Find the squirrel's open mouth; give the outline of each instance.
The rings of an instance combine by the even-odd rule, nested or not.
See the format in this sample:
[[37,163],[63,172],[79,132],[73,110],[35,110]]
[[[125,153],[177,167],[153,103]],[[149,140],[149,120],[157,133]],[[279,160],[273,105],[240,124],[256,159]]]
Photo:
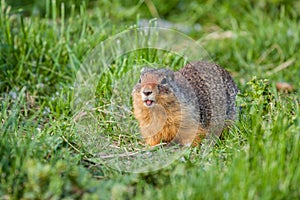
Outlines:
[[144,101],[144,103],[146,107],[150,107],[154,106],[154,102],[155,101],[151,100],[148,99]]

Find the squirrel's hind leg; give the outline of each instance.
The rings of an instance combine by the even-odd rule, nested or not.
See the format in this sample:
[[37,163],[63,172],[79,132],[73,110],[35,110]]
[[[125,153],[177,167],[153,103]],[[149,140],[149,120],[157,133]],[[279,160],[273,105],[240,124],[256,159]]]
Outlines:
[[201,128],[200,129],[199,127],[198,132],[195,137],[194,140],[193,140],[191,145],[192,147],[196,147],[200,145],[205,137],[206,137],[207,133],[207,130],[205,130]]

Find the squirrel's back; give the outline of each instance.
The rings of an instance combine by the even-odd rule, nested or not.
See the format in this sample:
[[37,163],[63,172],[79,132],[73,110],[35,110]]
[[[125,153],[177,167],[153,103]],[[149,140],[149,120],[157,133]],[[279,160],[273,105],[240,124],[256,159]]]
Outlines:
[[198,99],[198,106],[200,117],[201,123],[206,127],[211,126],[215,126],[219,124],[223,123],[223,121],[231,121],[235,120],[236,112],[236,107],[235,100],[238,89],[231,76],[228,71],[221,67],[213,63],[199,61],[199,62],[190,63],[178,71],[189,83],[193,89]]
[[214,64],[205,62],[196,62],[188,64],[177,72],[167,69],[146,69],[142,71],[139,83],[136,84],[133,91],[133,104],[135,116],[139,122],[142,134],[146,142],[151,145],[155,145],[161,142],[173,142],[185,144],[191,144],[197,135],[207,135],[209,131],[219,135],[223,129],[227,120],[231,121],[235,119],[235,98],[238,90],[236,85],[228,72],[224,69]]

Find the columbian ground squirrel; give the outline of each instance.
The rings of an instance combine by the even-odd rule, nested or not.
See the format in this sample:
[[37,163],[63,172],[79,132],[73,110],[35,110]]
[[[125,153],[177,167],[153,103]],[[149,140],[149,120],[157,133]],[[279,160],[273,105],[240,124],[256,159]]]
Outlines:
[[201,142],[201,138],[211,134],[220,135],[223,129],[235,120],[236,110],[236,105],[235,101],[238,90],[237,87],[229,73],[224,69],[213,63],[199,61],[188,64],[178,71],[175,72],[169,69],[159,69],[145,68],[142,70],[139,82],[135,85],[132,92],[133,100],[134,115],[139,122],[141,133],[146,143],[152,146],[159,144],[160,142],[173,143],[184,145],[196,145]]

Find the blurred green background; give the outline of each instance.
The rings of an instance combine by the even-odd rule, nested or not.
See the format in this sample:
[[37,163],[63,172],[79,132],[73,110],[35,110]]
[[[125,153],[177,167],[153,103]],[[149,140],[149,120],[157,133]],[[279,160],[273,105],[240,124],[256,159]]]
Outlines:
[[[0,4],[0,173],[0,199],[207,199],[299,199],[300,165],[300,124],[299,113],[300,61],[299,57],[300,41],[300,1],[265,0],[259,1],[234,0],[230,1],[182,1],[178,0],[164,1],[153,0],[127,1],[118,0],[112,1],[60,1],[2,0]],[[141,174],[133,174],[115,170],[104,164],[92,162],[93,156],[77,133],[72,108],[74,101],[74,81],[79,67],[95,46],[109,37],[132,27],[146,24],[150,21],[181,31],[194,39],[206,49],[213,60],[230,71],[240,90],[238,101],[240,115],[235,126],[224,134],[224,138],[203,158],[202,147],[192,149],[183,158],[160,170]],[[97,101],[99,102],[99,128],[114,138],[121,136],[129,142],[137,133],[121,130],[109,119],[109,105],[105,107],[110,100],[113,82],[125,74],[131,68],[128,64],[136,62],[135,57],[129,55],[127,59],[116,61],[111,69],[99,82]],[[156,59],[156,52],[140,50],[139,55]],[[282,92],[275,84],[286,82],[290,88],[289,92]],[[166,57],[165,63],[175,65],[172,58]]]

